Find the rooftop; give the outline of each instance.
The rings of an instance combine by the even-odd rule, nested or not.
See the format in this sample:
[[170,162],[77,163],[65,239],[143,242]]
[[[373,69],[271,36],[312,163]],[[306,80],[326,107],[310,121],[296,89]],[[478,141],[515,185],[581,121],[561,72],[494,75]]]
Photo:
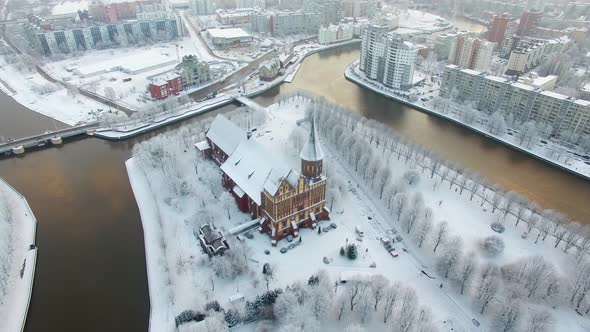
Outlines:
[[247,137],[246,131],[239,127],[222,115],[217,115],[207,132],[206,137],[219,147],[224,152],[229,155],[235,150],[239,143]]
[[240,28],[234,28],[222,29],[214,28],[212,29],[208,29],[207,31],[210,35],[211,37],[216,38],[242,38],[251,37],[251,35],[244,30]]

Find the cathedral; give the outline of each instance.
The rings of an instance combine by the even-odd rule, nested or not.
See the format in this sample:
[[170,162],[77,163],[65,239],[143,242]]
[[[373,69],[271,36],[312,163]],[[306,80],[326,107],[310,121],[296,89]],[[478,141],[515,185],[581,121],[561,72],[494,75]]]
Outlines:
[[297,237],[300,228],[313,228],[319,220],[329,220],[329,211],[326,206],[326,178],[322,175],[324,154],[315,127],[315,120],[311,119],[311,128],[308,140],[300,154],[301,164],[301,172],[286,167],[284,162],[271,154],[247,132],[237,126],[222,115],[218,115],[212,123],[206,134],[206,140],[196,144],[197,149],[218,164],[223,172],[222,183],[232,194],[240,210],[251,214],[252,218],[259,218],[259,231],[270,235],[273,247],[277,245],[278,241],[290,235]]

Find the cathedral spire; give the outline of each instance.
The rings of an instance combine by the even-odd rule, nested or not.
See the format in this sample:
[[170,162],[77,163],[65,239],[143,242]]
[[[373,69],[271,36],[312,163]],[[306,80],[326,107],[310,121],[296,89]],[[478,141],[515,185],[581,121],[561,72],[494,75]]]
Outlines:
[[311,128],[309,138],[303,149],[300,154],[300,159],[308,161],[321,161],[324,157],[324,153],[321,146],[316,130],[315,125],[315,117],[312,113],[311,118]]

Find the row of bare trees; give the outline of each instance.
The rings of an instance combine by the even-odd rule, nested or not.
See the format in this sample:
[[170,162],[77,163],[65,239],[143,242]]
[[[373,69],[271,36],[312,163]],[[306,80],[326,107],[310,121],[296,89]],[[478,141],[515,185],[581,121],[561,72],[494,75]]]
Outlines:
[[[590,310],[590,303],[587,298],[590,285],[590,278],[584,278],[586,268],[577,271],[575,279],[563,278],[555,271],[555,267],[540,257],[530,257],[522,262],[514,263],[523,271],[530,269],[535,272],[525,273],[517,279],[511,278],[508,272],[513,266],[490,266],[480,267],[475,253],[464,253],[461,237],[450,236],[447,223],[443,221],[434,226],[431,209],[425,206],[420,193],[409,196],[406,191],[414,182],[419,180],[419,174],[406,174],[397,181],[386,167],[390,158],[396,158],[422,171],[435,180],[435,186],[446,182],[461,196],[466,191],[472,200],[477,197],[482,205],[489,205],[491,213],[497,213],[502,222],[511,217],[517,227],[520,222],[526,223],[524,238],[536,230],[535,243],[551,234],[555,240],[555,248],[561,244],[565,253],[574,247],[579,261],[587,265],[584,259],[588,250],[588,228],[566,220],[564,215],[552,210],[542,210],[537,205],[518,193],[503,191],[499,186],[488,184],[484,178],[457,165],[448,163],[433,153],[408,142],[380,124],[321,101],[314,98],[314,110],[321,125],[324,139],[341,154],[342,158],[384,205],[405,233],[412,236],[419,248],[428,243],[437,257],[437,271],[445,278],[449,278],[460,294],[468,293],[480,306],[482,314],[490,303],[500,304],[508,297],[522,298],[523,294],[513,294],[516,288],[528,290],[522,301],[533,299],[546,301],[546,306],[564,302],[566,297],[570,295],[569,302],[578,309]],[[495,322],[508,326],[515,324],[515,320],[504,320],[507,316],[516,315],[514,308],[510,307],[512,311],[495,314]],[[528,323],[532,326],[552,320],[545,315],[530,313]],[[495,250],[498,246],[495,241],[490,241]],[[525,324],[518,313],[520,324]],[[530,280],[540,276],[542,280]],[[506,271],[499,273],[488,271]]]

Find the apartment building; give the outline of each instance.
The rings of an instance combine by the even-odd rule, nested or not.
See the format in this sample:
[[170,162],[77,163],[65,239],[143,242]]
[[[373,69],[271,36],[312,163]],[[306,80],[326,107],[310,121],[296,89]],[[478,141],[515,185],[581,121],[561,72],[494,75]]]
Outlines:
[[463,69],[455,65],[449,65],[445,69],[442,79],[440,93],[441,97],[454,98],[461,100],[470,100],[476,102],[478,109],[483,112],[492,113],[498,110],[505,113],[511,112],[518,121],[524,122],[533,120],[541,124],[550,124],[556,132],[570,131],[572,135],[583,134],[590,134],[590,101],[570,97],[551,91],[544,90],[530,85],[512,81],[501,77],[492,76],[481,72],[468,69]]
[[257,10],[252,15],[250,19],[251,30],[255,32],[268,33],[274,36],[282,36],[296,34],[317,34],[321,24],[321,15],[318,13],[310,13],[299,11],[277,11]]
[[449,56],[448,60],[450,64],[454,64],[465,68],[483,71],[489,67],[494,47],[494,43],[482,40],[483,39],[461,36],[456,36],[451,39],[449,51]]
[[51,56],[56,54],[95,49],[103,49],[119,45],[134,44],[142,40],[173,40],[183,35],[183,27],[180,17],[172,12],[161,12],[149,18],[125,21],[119,21],[115,24],[106,24],[102,22],[96,22],[92,25],[71,24],[59,27],[47,27],[32,19],[23,26],[25,36],[33,47],[45,56]]
[[384,25],[369,25],[363,29],[361,46],[360,69],[368,78],[379,82],[388,87],[396,89],[407,89],[412,86],[414,71],[418,53],[416,45],[406,40],[400,35],[392,33],[388,33],[388,27]]
[[319,30],[318,36],[318,40],[319,44],[325,45],[344,41],[349,40],[353,38],[354,27],[350,24],[341,23],[337,25],[330,25],[326,27],[322,26]]
[[519,75],[526,72],[540,64],[543,58],[550,54],[564,51],[571,43],[570,39],[566,36],[550,40],[513,35],[509,38],[507,38],[503,49],[501,55],[508,58],[507,74],[512,75]]

